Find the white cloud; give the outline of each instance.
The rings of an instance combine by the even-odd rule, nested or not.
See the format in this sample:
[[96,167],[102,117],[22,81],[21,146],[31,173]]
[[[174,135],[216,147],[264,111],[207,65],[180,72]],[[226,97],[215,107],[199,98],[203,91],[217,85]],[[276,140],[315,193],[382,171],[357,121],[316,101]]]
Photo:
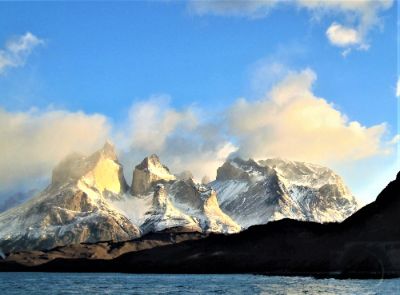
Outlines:
[[400,76],[397,81],[396,88],[396,97],[400,97]]
[[109,128],[106,117],[99,115],[90,115],[80,112],[73,112],[50,110],[41,112],[36,110],[32,110],[27,112],[9,112],[0,108],[0,187],[3,192],[16,186],[20,188],[35,181],[41,177],[49,177],[53,168],[63,157],[72,152],[90,153],[103,144],[108,134]]
[[[367,38],[370,31],[375,27],[381,25],[380,13],[392,7],[394,0],[356,0],[352,1],[342,0],[299,0],[293,1],[261,0],[253,0],[243,1],[239,0],[215,1],[204,1],[190,0],[189,7],[191,11],[199,15],[204,15],[209,14],[227,16],[239,16],[253,18],[266,17],[271,10],[280,5],[290,5],[309,10],[314,19],[320,19],[322,15],[330,15],[334,17],[340,17],[347,24],[340,24],[333,22],[326,32],[327,36],[332,44],[336,46],[343,47],[361,49],[368,49],[369,45]],[[349,54],[350,50],[346,50],[343,55]]]
[[343,55],[347,55],[350,51],[350,48],[365,50],[369,49],[368,33],[375,27],[381,25],[380,13],[385,10],[391,8],[393,4],[393,0],[359,0],[355,1],[333,0],[299,0],[299,5],[308,9],[317,15],[321,14],[334,13],[344,15],[344,20],[348,23],[344,25],[333,22],[326,32],[328,38],[333,45],[340,47],[347,47]]
[[327,29],[326,34],[328,38],[332,44],[341,47],[346,47],[354,45],[359,43],[360,42],[360,38],[359,33],[355,29],[342,26],[342,25],[335,23],[334,23]]
[[31,53],[34,48],[39,45],[45,42],[28,31],[26,34],[13,38],[6,42],[4,49],[0,49],[0,74],[3,74],[7,68],[18,67],[24,66],[26,60]]
[[312,85],[316,79],[316,74],[312,71],[308,69],[301,72],[292,72],[271,90],[266,97],[258,101],[249,101],[241,99],[229,109],[228,116],[230,131],[238,140],[239,152],[242,156],[260,159],[270,157],[282,157],[297,160],[315,162],[329,165],[339,163],[343,164],[374,156],[391,153],[392,149],[389,143],[384,142],[383,137],[386,132],[386,125],[382,124],[366,127],[356,121],[351,121],[326,100],[316,96],[312,91]]

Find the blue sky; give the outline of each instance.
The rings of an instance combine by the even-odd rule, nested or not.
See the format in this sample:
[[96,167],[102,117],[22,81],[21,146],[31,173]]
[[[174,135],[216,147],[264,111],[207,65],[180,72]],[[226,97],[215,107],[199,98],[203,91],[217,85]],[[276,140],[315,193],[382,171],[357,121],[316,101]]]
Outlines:
[[[385,132],[379,139],[379,145],[387,147],[397,133],[397,112],[396,83],[398,78],[397,67],[397,2],[383,8],[369,7],[326,7],[323,13],[305,4],[254,8],[257,13],[246,11],[247,7],[240,7],[241,14],[231,7],[218,8],[208,4],[178,1],[92,2],[51,2],[0,2],[0,48],[6,48],[6,43],[30,32],[39,41],[16,66],[6,66],[0,77],[0,106],[9,117],[25,114],[33,120],[43,119],[50,112],[61,111],[68,114],[82,113],[88,117],[98,114],[104,118],[114,141],[125,137],[120,145],[127,155],[135,154],[139,159],[147,152],[153,152],[134,142],[139,131],[133,114],[147,102],[162,106],[152,118],[157,121],[152,126],[176,120],[162,135],[166,143],[182,129],[186,134],[184,141],[188,147],[197,140],[201,141],[199,150],[212,155],[221,150],[216,148],[211,152],[205,148],[211,144],[228,149],[225,142],[230,142],[240,150],[245,150],[240,145],[241,139],[238,131],[220,131],[215,135],[193,139],[193,132],[202,132],[215,122],[223,121],[232,114],[239,98],[244,97],[249,104],[264,98],[265,94],[291,73],[299,73],[309,68],[316,76],[312,89],[314,96],[323,98],[350,121],[358,121],[365,129],[386,122]],[[368,151],[363,159],[347,159],[333,164],[345,177],[353,191],[361,192],[364,179],[356,174],[373,163],[377,169],[389,169],[392,174],[395,151],[385,156]],[[364,32],[357,41],[340,46],[328,40],[327,29],[339,23]],[[40,175],[54,163],[41,162],[27,176]],[[165,155],[166,160],[180,168],[178,160],[168,154],[168,148],[163,147],[155,151]],[[374,23],[363,24],[361,19],[366,12],[375,11]],[[195,128],[184,127],[191,121],[191,114],[196,117]],[[223,129],[232,130],[228,123]],[[97,137],[88,147],[97,143]],[[62,155],[55,155],[55,162]]]

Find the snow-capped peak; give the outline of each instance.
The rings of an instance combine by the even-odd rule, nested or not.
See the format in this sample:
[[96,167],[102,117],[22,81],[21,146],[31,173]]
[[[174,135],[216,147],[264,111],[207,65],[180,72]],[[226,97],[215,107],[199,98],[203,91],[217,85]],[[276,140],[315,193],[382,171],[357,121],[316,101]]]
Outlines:
[[310,163],[295,161],[287,160],[279,158],[275,158],[273,159],[262,160],[258,162],[261,166],[268,167],[275,170],[280,177],[289,180],[291,184],[306,185],[317,187],[321,186],[321,184],[334,184],[341,180],[339,176],[330,169],[326,167],[319,165]]

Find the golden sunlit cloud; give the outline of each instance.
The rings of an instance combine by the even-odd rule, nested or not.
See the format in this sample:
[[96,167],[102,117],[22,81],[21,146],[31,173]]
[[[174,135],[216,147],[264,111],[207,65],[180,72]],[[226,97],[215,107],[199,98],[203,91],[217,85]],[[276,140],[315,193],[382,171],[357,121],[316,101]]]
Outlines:
[[382,154],[390,153],[392,149],[383,139],[386,129],[386,124],[381,124],[367,127],[355,121],[350,120],[325,99],[315,96],[312,91],[312,84],[316,79],[316,75],[310,68],[300,72],[292,72],[271,90],[265,98],[257,101],[238,100],[235,105],[229,109],[228,116],[230,131],[238,140],[239,152],[242,156],[255,158],[278,157],[328,164],[335,162],[350,162]]
[[103,144],[107,137],[110,129],[106,118],[101,115],[90,115],[80,112],[72,112],[52,110],[40,112],[36,110],[25,112],[9,112],[0,108],[0,155],[0,186],[2,190],[6,189],[13,186],[20,186],[33,180],[36,178],[50,175],[54,165],[67,155],[73,151],[84,153],[90,153]]

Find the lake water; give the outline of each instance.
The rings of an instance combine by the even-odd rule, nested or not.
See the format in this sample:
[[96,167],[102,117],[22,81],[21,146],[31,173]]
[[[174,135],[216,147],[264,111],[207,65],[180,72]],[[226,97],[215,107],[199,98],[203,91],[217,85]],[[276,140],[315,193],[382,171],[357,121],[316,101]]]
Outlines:
[[400,279],[380,280],[350,280],[318,279],[298,277],[270,277],[250,275],[166,275],[108,274],[86,273],[82,274],[62,273],[0,273],[0,294],[4,295],[9,294],[271,294],[330,294],[334,295],[345,294],[400,294]]

